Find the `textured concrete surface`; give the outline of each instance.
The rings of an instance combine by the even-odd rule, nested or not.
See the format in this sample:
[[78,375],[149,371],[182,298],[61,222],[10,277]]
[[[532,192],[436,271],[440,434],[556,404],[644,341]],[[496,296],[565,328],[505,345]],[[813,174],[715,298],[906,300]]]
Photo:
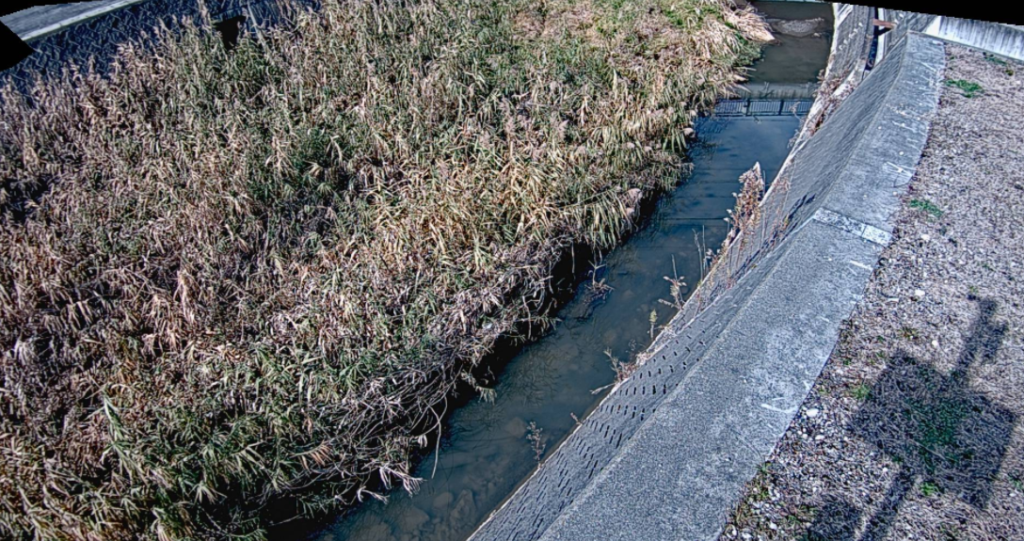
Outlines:
[[920,122],[920,118],[934,110],[943,66],[942,46],[938,41],[913,36],[912,42],[902,42],[889,60],[878,66],[841,107],[842,114],[835,114],[803,150],[794,165],[815,172],[794,175],[794,182],[813,182],[815,178],[839,178],[830,187],[829,199],[836,201],[834,210],[863,223],[891,232],[890,215],[898,205],[898,196],[909,182],[927,136],[927,125]]
[[896,24],[895,28],[880,36],[878,50],[879,59],[884,58],[885,51],[904,39],[909,32],[923,32],[931,22],[935,19],[935,15],[906,11],[887,9],[879,9],[878,18]]
[[870,24],[874,14],[874,8],[865,6],[846,4],[833,4],[835,16],[835,29],[830,60],[826,73],[826,78],[840,77],[844,79],[851,75],[858,76],[863,72],[871,42],[870,38],[872,30]]
[[815,221],[797,232],[747,278],[737,302],[732,322],[717,336],[702,360],[603,470],[559,517],[540,539],[561,540],[605,539],[614,540],[672,540],[709,538],[717,535],[740,490],[783,433],[831,351],[841,322],[857,302],[881,247],[854,234]]
[[927,118],[937,105],[943,59],[941,43],[912,34],[896,46],[793,159],[788,171],[789,190],[773,193],[777,204],[783,204],[792,227],[782,241],[756,258],[747,273],[692,322],[677,320],[639,371],[613,391],[599,407],[475,535],[475,540],[715,539],[744,486],[784,432],[834,346],[840,324],[860,297],[892,228],[888,218],[899,202],[897,197],[911,177],[927,136]]
[[[1011,232],[1024,230],[1024,190],[1017,173],[1024,168],[1024,155],[1018,152],[1024,129],[1018,118],[1024,104],[1021,67],[988,61],[982,53],[949,45],[943,79],[976,81],[985,91],[968,97],[961,88],[946,85],[930,127],[927,146],[896,218],[892,244],[884,250],[864,297],[845,326],[839,343],[787,432],[746,490],[746,495],[726,526],[720,541],[819,539],[969,539],[973,541],[1024,540],[1024,490],[1017,472],[1024,472],[1024,350],[1024,304],[1024,286],[1017,268],[1024,257],[1024,237]],[[912,201],[928,204],[925,211]]]
[[[29,87],[37,76],[48,77],[59,75],[62,69],[73,63],[85,65],[92,60],[100,73],[104,73],[116,53],[118,45],[135,40],[145,43],[155,28],[164,27],[173,30],[179,27],[183,18],[200,19],[199,0],[103,0],[82,5],[67,5],[32,8],[4,17],[4,21],[22,38],[31,37],[29,43],[36,52],[17,65],[0,73],[0,85],[14,84],[23,90]],[[217,21],[241,15],[250,16],[242,28],[250,30],[257,24],[273,24],[280,20],[276,0],[205,0],[212,21]],[[299,0],[302,4],[315,7],[319,0]]]
[[899,10],[880,10],[881,18],[896,23],[896,27],[881,38],[879,46],[879,55],[885,55],[885,49],[894,45],[910,32],[917,32],[938,38],[951,43],[956,43],[1019,61],[1024,61],[1024,30],[1021,26],[1000,23],[926,14]]
[[1017,26],[981,21],[948,17],[937,17],[924,32],[929,35],[945,40],[979,49],[1020,61],[1024,61],[1024,30]]
[[30,41],[63,28],[145,0],[99,0],[95,1],[32,7],[1,17],[0,21],[13,31],[24,41]]

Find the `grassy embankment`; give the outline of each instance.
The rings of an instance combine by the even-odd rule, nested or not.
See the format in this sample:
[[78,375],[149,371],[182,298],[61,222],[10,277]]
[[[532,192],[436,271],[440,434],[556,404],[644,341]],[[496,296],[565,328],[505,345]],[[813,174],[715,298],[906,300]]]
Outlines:
[[708,102],[736,78],[737,67],[751,60],[764,27],[752,14],[727,8],[724,0],[551,1],[423,0],[414,3],[330,2],[319,13],[291,15],[292,29],[265,31],[225,53],[217,35],[195,26],[159,38],[155,51],[125,47],[108,79],[78,73],[36,87],[29,101],[6,90],[0,104],[0,536],[18,539],[173,539],[261,535],[260,506],[291,493],[308,512],[349,503],[371,477],[414,487],[407,470],[410,453],[426,438],[413,430],[498,337],[537,316],[553,264],[572,242],[609,248],[620,237],[641,194],[664,189],[676,179],[691,111]]

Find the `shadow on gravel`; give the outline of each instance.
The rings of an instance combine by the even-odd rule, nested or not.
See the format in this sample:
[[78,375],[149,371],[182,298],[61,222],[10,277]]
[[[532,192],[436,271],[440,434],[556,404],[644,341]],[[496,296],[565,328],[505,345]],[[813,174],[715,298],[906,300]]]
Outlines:
[[1007,332],[1007,324],[992,321],[998,307],[992,300],[979,300],[979,314],[954,369],[946,375],[902,352],[896,354],[878,380],[848,430],[875,445],[898,464],[899,472],[875,514],[867,518],[860,536],[855,535],[863,522],[861,509],[834,495],[819,510],[805,537],[809,541],[879,540],[885,537],[902,503],[915,485],[925,494],[944,493],[956,496],[980,509],[986,505],[1017,420],[1016,415],[970,389],[967,373],[973,363],[991,363]]

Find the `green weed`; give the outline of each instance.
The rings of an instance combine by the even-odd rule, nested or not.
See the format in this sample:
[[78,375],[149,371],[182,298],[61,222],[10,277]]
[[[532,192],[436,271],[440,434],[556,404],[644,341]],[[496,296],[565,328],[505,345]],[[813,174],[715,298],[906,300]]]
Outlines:
[[1015,71],[1009,62],[989,53],[985,53],[984,56],[985,60],[996,65],[1000,66],[1004,68],[1003,70],[1005,74],[1011,77],[1015,75]]
[[1001,66],[1007,66],[1008,64],[1006,61],[996,56],[989,53],[985,53],[984,56],[985,60],[991,63]]
[[944,216],[944,211],[930,201],[925,199],[912,199],[909,204],[910,207],[915,209],[922,210],[937,218]]
[[964,80],[946,80],[945,82],[947,86],[953,87],[959,89],[962,93],[964,97],[972,98],[984,92],[984,89],[977,83]]
[[921,491],[924,496],[929,497],[939,492],[939,487],[933,483],[927,482],[923,482],[920,487]]

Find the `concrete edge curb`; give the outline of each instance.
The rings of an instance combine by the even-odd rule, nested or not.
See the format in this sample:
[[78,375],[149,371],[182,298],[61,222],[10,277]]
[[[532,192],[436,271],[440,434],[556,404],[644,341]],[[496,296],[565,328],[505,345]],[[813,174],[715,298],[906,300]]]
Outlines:
[[146,0],[117,0],[117,1],[103,5],[83,13],[35,29],[18,35],[23,41],[28,42],[37,39],[87,20],[127,7]]

